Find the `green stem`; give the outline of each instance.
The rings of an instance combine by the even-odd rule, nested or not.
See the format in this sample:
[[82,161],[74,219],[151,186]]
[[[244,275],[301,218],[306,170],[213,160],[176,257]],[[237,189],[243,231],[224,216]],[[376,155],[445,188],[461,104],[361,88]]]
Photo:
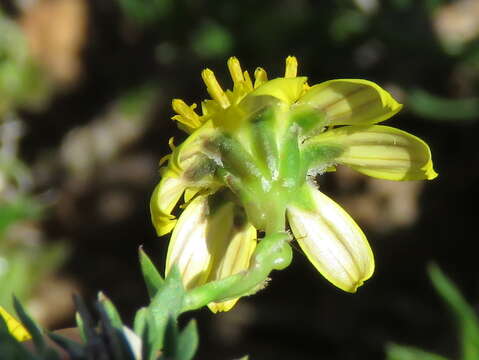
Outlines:
[[291,263],[292,255],[292,251],[289,243],[290,237],[288,233],[280,232],[265,237],[259,243],[254,252],[249,268],[245,271],[239,273],[220,280],[214,281],[188,291],[186,295],[183,308],[183,312],[200,308],[211,302],[217,302],[254,293],[259,290],[273,270],[281,270],[287,267]]

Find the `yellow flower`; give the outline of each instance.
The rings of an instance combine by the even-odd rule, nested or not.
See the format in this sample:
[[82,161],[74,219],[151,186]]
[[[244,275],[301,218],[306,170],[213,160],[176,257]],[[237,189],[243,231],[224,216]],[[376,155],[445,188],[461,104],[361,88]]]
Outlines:
[[[286,59],[285,77],[268,80],[266,72],[260,68],[256,69],[253,81],[234,56],[228,60],[228,66],[233,82],[233,90],[223,90],[210,69],[203,70],[202,76],[211,99],[201,102],[202,115],[196,112],[196,104],[189,105],[178,99],[173,100],[173,108],[177,114],[172,118],[190,135],[180,146],[172,148],[172,153],[161,161],[169,164],[160,169],[162,178],[151,199],[152,222],[160,236],[173,231],[167,254],[166,273],[176,264],[181,271],[186,288],[190,289],[246,271],[252,266],[258,240],[257,231],[265,231],[266,236],[284,232],[287,224],[307,257],[322,275],[339,288],[352,293],[374,272],[374,259],[369,245],[362,231],[342,208],[316,188],[314,179],[318,175],[338,165],[346,165],[366,175],[389,180],[407,180],[432,179],[437,176],[433,169],[429,147],[415,136],[391,127],[376,125],[397,113],[402,107],[390,94],[373,82],[355,79],[330,80],[313,86],[307,85],[307,78],[297,76],[297,59],[291,56]],[[227,311],[235,304],[238,298],[208,304],[212,311]],[[173,212],[183,195],[185,210],[177,220]]]
[[0,307],[0,317],[6,322],[8,329],[9,332],[19,341],[26,341],[32,338],[31,337],[30,335],[23,325],[11,315],[1,306]]

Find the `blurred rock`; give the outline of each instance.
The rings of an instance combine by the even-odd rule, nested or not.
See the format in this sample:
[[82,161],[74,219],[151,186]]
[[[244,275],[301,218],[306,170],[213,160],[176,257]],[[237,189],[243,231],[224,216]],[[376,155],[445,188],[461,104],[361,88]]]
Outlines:
[[34,318],[45,327],[49,329],[53,329],[63,325],[66,319],[70,319],[75,310],[72,295],[80,293],[80,287],[71,279],[64,278],[58,276],[52,276],[39,283],[39,285],[35,290],[33,298],[28,303],[28,308]]
[[377,179],[366,177],[346,167],[339,167],[335,174],[340,191],[339,195],[335,198],[352,216],[359,223],[374,231],[384,233],[392,231],[399,228],[413,225],[418,217],[418,213],[419,197],[423,186],[423,182],[417,181],[408,181],[400,182]]
[[87,177],[92,174],[95,168],[103,165],[112,160],[119,155],[121,151],[139,139],[144,133],[149,123],[148,111],[151,104],[147,104],[141,109],[137,113],[131,114],[124,110],[121,102],[112,105],[105,113],[93,120],[90,124],[74,128],[66,135],[61,146],[60,154],[63,165],[68,169],[70,173],[76,177]]
[[26,35],[31,54],[46,70],[55,81],[62,85],[69,85],[75,82],[81,74],[81,52],[86,41],[87,25],[87,4],[85,0],[39,0],[26,7],[20,22]]
[[468,42],[476,38],[479,34],[479,1],[475,0],[458,0],[443,6],[435,13],[433,20],[434,28],[440,40],[453,51]]

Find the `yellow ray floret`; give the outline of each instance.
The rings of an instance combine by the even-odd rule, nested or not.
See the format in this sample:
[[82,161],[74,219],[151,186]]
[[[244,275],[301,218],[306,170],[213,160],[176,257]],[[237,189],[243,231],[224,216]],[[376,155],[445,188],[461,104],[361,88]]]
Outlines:
[[19,341],[25,341],[31,339],[31,337],[29,333],[22,324],[11,315],[2,307],[0,305],[0,317],[2,317],[5,321],[7,325],[9,332]]

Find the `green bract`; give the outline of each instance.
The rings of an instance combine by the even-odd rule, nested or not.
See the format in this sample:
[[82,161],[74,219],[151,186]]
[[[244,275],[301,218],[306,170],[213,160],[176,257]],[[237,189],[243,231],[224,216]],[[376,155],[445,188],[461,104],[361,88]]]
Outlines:
[[[347,79],[331,80],[309,87],[306,77],[297,77],[297,63],[295,57],[287,57],[285,77],[268,80],[265,71],[259,68],[254,73],[254,84],[248,73],[242,71],[237,58],[229,58],[228,65],[234,85],[232,90],[223,91],[210,70],[205,70],[202,75],[212,100],[203,101],[201,117],[195,111],[196,105],[189,106],[179,99],[173,100],[173,107],[177,114],[173,118],[190,136],[176,148],[170,143],[173,153],[162,159],[161,164],[168,161],[168,165],[160,169],[162,178],[151,199],[152,220],[160,236],[173,230],[167,256],[166,273],[176,264],[181,271],[185,287],[190,290],[190,308],[207,304],[214,311],[228,311],[240,296],[255,292],[262,286],[270,271],[288,266],[291,259],[290,237],[287,224],[311,263],[333,284],[346,291],[353,292],[372,275],[374,268],[372,251],[362,231],[341,207],[317,189],[314,181],[316,176],[340,164],[346,165],[366,175],[391,180],[431,179],[437,176],[433,169],[429,147],[415,136],[391,127],[376,125],[397,113],[402,108],[390,94],[374,83],[365,80]],[[182,196],[187,205],[177,221],[173,212]],[[264,239],[258,239],[258,230],[266,232]]]

